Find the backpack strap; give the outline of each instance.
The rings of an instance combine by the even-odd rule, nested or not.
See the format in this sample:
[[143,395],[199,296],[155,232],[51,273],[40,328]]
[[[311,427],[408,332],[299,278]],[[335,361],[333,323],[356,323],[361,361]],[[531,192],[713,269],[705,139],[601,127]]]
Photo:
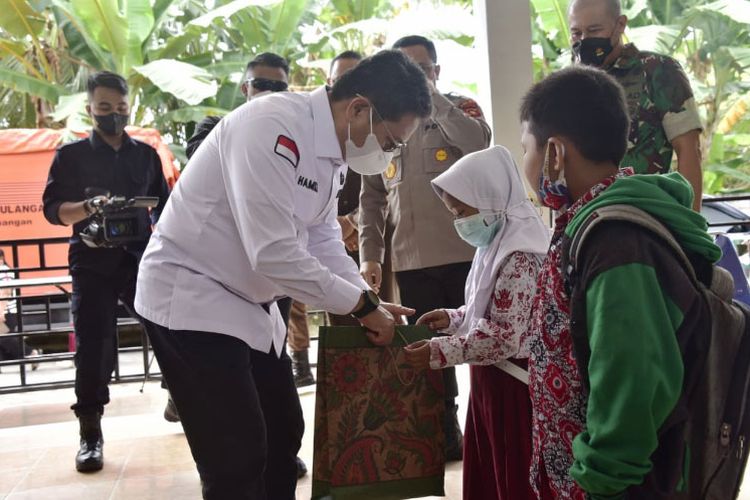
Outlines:
[[698,286],[699,282],[693,266],[678,241],[665,225],[645,211],[631,205],[621,204],[616,204],[603,207],[594,211],[583,223],[571,240],[568,250],[568,262],[565,271],[565,276],[567,281],[574,284],[576,272],[580,268],[578,258],[580,250],[591,231],[601,223],[607,221],[623,221],[632,223],[645,228],[661,238],[674,252],[694,284]]

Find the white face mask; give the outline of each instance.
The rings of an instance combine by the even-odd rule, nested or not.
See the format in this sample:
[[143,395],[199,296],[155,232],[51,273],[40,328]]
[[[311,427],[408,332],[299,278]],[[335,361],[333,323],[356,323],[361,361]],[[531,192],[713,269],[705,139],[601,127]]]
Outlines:
[[370,131],[362,147],[356,146],[351,139],[351,123],[349,123],[348,130],[348,137],[345,146],[346,161],[348,165],[353,171],[362,175],[378,175],[383,173],[387,168],[393,157],[393,152],[387,152],[383,151],[376,137],[373,132],[372,119],[373,110],[370,106]]

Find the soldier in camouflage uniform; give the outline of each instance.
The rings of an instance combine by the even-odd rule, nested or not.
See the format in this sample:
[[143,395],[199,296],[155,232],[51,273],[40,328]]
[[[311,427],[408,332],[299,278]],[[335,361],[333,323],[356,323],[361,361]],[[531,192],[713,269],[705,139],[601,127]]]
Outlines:
[[702,178],[700,144],[701,121],[689,82],[679,63],[667,56],[638,50],[633,44],[622,44],[622,35],[627,24],[627,17],[621,14],[620,0],[572,0],[569,10],[569,22],[575,62],[600,67],[616,78],[625,89],[631,121],[628,150],[621,166],[634,167],[636,173],[665,173],[671,170],[673,151],[677,153],[677,170],[689,180],[695,192],[694,209],[699,210],[702,192]]
[[[459,238],[453,227],[453,218],[433,191],[430,181],[446,170],[463,155],[486,148],[490,140],[490,130],[476,101],[460,96],[441,93],[434,88],[439,72],[434,44],[422,36],[410,36],[398,40],[393,47],[403,51],[423,69],[432,87],[433,114],[429,119],[423,120],[406,146],[401,148],[383,175],[363,176],[359,215],[361,272],[365,280],[376,290],[380,285],[386,245],[390,244],[392,264],[402,303],[417,310],[411,322],[423,314],[442,307],[454,308],[464,304],[464,287],[475,249]],[[454,400],[458,392],[454,368],[442,371],[446,387],[446,456],[452,460],[461,459],[462,441]],[[384,239],[386,218],[393,228],[393,233],[388,243]]]

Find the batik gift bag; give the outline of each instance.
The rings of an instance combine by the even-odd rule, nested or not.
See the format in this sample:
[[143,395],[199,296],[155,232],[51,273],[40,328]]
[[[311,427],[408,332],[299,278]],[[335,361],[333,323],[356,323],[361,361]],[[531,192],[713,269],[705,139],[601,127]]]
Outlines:
[[314,446],[312,498],[336,500],[393,500],[444,495],[444,437],[442,423],[444,419],[444,392],[441,372],[430,370],[415,372],[404,362],[403,347],[418,340],[429,339],[433,334],[425,327],[399,326],[391,347],[378,347],[371,344],[360,327],[321,327],[319,341]]

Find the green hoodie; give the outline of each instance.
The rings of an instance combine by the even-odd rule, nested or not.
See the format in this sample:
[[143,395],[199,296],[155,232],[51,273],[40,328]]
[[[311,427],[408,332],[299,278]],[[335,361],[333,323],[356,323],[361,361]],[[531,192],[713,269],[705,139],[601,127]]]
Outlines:
[[[598,238],[594,234],[586,245],[596,245],[598,251],[588,251],[589,261],[582,265],[599,271],[578,286],[585,286],[585,304],[572,303],[571,307],[585,307],[587,336],[591,354],[587,368],[589,387],[584,430],[573,441],[574,462],[569,474],[593,498],[619,498],[628,487],[641,484],[652,467],[650,457],[658,445],[658,431],[677,403],[682,390],[684,367],[677,339],[679,333],[695,326],[696,309],[680,308],[680,293],[690,294],[691,287],[685,276],[669,275],[664,282],[654,264],[665,257],[656,255],[634,262],[627,256],[636,253],[639,239],[611,232]],[[722,253],[706,232],[707,223],[703,217],[692,210],[693,191],[688,182],[678,173],[663,175],[637,175],[620,178],[579,211],[566,228],[566,237],[572,237],[594,210],[610,205],[625,204],[638,207],[660,220],[670,229],[686,250],[715,263]]]
[[694,195],[690,184],[680,173],[674,172],[663,175],[635,175],[618,179],[596,198],[583,207],[570,222],[565,231],[567,237],[572,237],[592,212],[603,207],[616,204],[626,204],[642,209],[659,220],[669,228],[684,248],[688,251],[703,256],[713,264],[721,258],[721,250],[707,233],[707,223],[703,216],[691,209]]

